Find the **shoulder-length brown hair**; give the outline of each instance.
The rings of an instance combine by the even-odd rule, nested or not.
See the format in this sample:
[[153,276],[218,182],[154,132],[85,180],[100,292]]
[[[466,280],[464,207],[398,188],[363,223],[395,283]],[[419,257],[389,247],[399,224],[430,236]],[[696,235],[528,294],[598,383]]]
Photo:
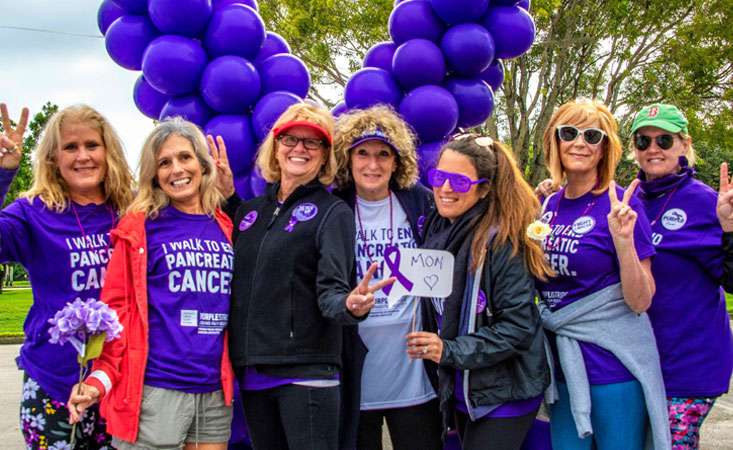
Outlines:
[[353,110],[339,117],[336,123],[334,142],[334,150],[338,166],[338,172],[336,176],[336,184],[341,189],[349,187],[353,184],[353,178],[351,172],[351,146],[355,139],[367,132],[381,130],[396,148],[396,169],[390,180],[400,189],[404,189],[414,186],[419,179],[418,158],[415,145],[416,136],[406,122],[399,117],[391,107],[384,105],[378,105],[362,110]]
[[606,190],[613,179],[619,161],[623,152],[622,146],[618,133],[618,126],[617,121],[605,105],[597,100],[578,99],[562,105],[554,112],[544,132],[543,141],[544,156],[545,164],[556,187],[564,183],[566,174],[560,158],[560,146],[556,128],[560,125],[571,125],[581,128],[589,126],[594,122],[598,122],[598,127],[607,134],[602,143],[601,158],[596,169],[598,179],[593,194],[599,194]]
[[70,123],[81,123],[99,132],[106,150],[106,161],[107,169],[102,186],[105,201],[110,203],[119,211],[124,211],[132,201],[134,184],[132,174],[124,154],[122,144],[115,130],[104,116],[88,105],[73,105],[56,112],[49,120],[36,147],[33,163],[33,181],[31,187],[21,195],[31,201],[38,196],[48,209],[60,212],[68,208],[69,196],[68,186],[59,171],[56,157],[61,145],[61,130],[64,125]]
[[513,155],[504,145],[492,139],[489,145],[484,145],[483,141],[476,142],[478,135],[470,134],[461,136],[445,144],[441,150],[441,154],[447,150],[455,151],[468,158],[476,170],[478,178],[485,178],[489,181],[478,186],[479,193],[482,197],[478,202],[486,202],[487,208],[475,227],[474,237],[471,245],[472,267],[474,271],[482,259],[488,240],[490,228],[495,227],[497,231],[492,247],[497,248],[509,241],[512,247],[512,255],[516,255],[521,251],[529,271],[536,277],[543,280],[552,275],[539,242],[529,238],[526,232],[527,228],[538,216],[540,205],[532,189],[524,179]]
[[[330,112],[315,104],[303,102],[291,105],[278,119],[260,146],[256,160],[256,164],[263,178],[270,183],[279,181],[281,177],[281,169],[277,160],[276,148],[277,144],[272,131],[288,122],[297,121],[307,121],[318,125],[327,131],[332,137],[334,129],[334,120]],[[317,174],[320,183],[325,186],[332,185],[337,171],[337,164],[332,147],[326,142],[324,149],[324,163]]]
[[209,153],[205,136],[196,125],[179,117],[174,117],[159,123],[151,132],[145,142],[140,156],[139,171],[139,190],[133,202],[128,208],[128,212],[142,212],[147,217],[155,218],[160,210],[169,204],[170,200],[157,181],[157,158],[166,140],[172,136],[178,136],[185,139],[191,143],[202,170],[202,180],[199,188],[202,209],[205,214],[213,216],[216,210],[223,202],[223,195],[217,190],[216,183],[217,174],[213,159]]

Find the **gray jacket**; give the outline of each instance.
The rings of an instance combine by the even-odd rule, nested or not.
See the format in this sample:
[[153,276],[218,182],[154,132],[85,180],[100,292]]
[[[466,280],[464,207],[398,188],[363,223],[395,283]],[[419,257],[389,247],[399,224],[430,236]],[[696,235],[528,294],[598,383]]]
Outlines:
[[[560,363],[569,390],[571,409],[579,437],[584,438],[592,434],[590,388],[578,341],[592,343],[612,352],[640,383],[644,394],[652,432],[647,434],[647,447],[656,450],[669,450],[671,446],[665,391],[655,339],[647,313],[636,314],[626,306],[620,283],[605,288],[553,312],[541,303],[540,310],[544,328],[555,333]],[[546,394],[546,401],[553,404],[558,395],[553,372],[551,385]],[[554,363],[549,366],[554,371]]]

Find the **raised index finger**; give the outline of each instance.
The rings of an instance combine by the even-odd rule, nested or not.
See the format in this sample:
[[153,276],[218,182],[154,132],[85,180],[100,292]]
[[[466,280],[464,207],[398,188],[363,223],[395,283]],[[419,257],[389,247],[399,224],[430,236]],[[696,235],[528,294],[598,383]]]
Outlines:
[[219,156],[222,161],[228,164],[228,157],[226,145],[224,140],[221,136],[217,136],[216,140],[218,144],[219,152]]
[[10,118],[8,112],[7,105],[4,103],[0,103],[0,114],[4,131],[7,133],[9,133],[11,129],[11,125]]
[[[17,126],[16,131],[21,138],[24,135],[27,124],[28,123],[29,111],[27,107],[24,107],[21,112],[21,115]],[[21,144],[23,143],[18,143]]]
[[631,198],[633,196],[636,189],[640,182],[639,178],[635,178],[630,184],[626,190],[623,197],[622,203],[626,205],[628,205]]
[[369,283],[371,280],[379,265],[375,262],[370,265],[370,266],[363,278],[357,287],[359,294],[366,295],[369,291]]
[[616,191],[616,185],[615,181],[612,180],[609,185],[608,191],[608,195],[612,206],[619,202]]
[[719,194],[727,193],[730,187],[727,162],[723,162],[720,166],[720,173]]

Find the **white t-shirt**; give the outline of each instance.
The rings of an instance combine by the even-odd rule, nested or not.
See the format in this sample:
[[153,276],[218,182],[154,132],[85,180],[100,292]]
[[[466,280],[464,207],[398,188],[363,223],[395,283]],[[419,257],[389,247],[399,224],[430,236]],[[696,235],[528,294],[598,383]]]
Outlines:
[[[404,297],[392,308],[388,308],[386,295],[379,290],[375,295],[375,304],[366,320],[359,324],[359,334],[369,350],[365,362],[362,377],[361,410],[368,410],[406,407],[424,403],[437,397],[425,372],[422,360],[410,360],[406,352],[406,335],[411,331],[412,317],[416,313],[416,329],[421,330],[420,303],[413,297]],[[357,197],[355,220],[357,233],[356,240],[356,252],[357,280],[361,280],[372,262],[381,264],[372,280],[383,279],[385,269],[383,256],[386,245],[413,248],[417,245],[406,214],[394,194],[391,193],[392,217],[390,222],[390,197],[377,201],[368,201]]]

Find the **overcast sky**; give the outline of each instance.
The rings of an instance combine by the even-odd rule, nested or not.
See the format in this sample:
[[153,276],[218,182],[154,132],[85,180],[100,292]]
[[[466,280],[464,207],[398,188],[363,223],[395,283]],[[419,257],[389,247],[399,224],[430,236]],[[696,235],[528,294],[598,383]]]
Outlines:
[[[96,18],[100,0],[0,0],[0,100],[8,104],[12,116],[17,119],[21,106],[28,106],[32,114],[38,111],[45,102],[50,101],[62,107],[77,103],[86,103],[97,109],[108,118],[121,136],[132,168],[137,168],[139,151],[146,135],[153,127],[152,121],[138,112],[132,99],[132,88],[140,72],[133,72],[116,65],[106,53],[103,39],[97,27]],[[5,27],[16,27],[41,29],[64,33],[83,34],[91,37],[76,36],[10,29]]]

